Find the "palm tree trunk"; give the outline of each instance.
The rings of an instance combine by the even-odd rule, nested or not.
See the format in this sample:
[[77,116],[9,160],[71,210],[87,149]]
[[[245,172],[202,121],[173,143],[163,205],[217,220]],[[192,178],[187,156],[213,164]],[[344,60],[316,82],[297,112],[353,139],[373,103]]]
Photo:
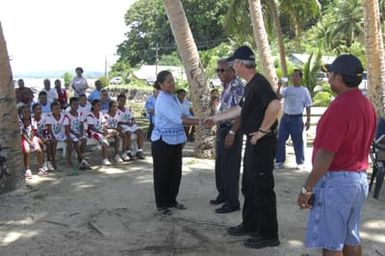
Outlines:
[[[207,85],[207,79],[204,72],[204,69],[200,61],[198,50],[192,34],[183,7],[181,0],[164,0],[166,11],[174,37],[177,45],[178,51],[181,57],[190,87],[190,91],[192,98],[193,108],[195,116],[200,117],[205,117],[210,115],[209,94]],[[214,152],[214,139],[209,129],[205,129],[201,127],[198,127],[195,135],[195,156],[204,158],[213,156]]]
[[15,93],[12,81],[11,66],[10,68],[9,58],[3,33],[0,22],[0,193],[11,191],[23,184],[22,166],[22,162],[20,146],[20,136],[19,127],[17,119],[17,111]]
[[280,58],[280,63],[283,77],[288,77],[288,74],[286,60],[286,55],[285,51],[284,40],[280,21],[277,6],[275,0],[269,0],[271,1],[267,1],[273,20],[277,38],[278,48],[279,46]]
[[274,68],[273,61],[265,27],[262,12],[261,0],[249,0],[249,4],[251,17],[252,21],[254,35],[262,67],[262,72],[266,77],[273,87],[276,89],[277,83],[277,76]]
[[385,105],[384,107],[385,87],[385,66],[384,51],[382,33],[379,11],[378,0],[363,0],[364,20],[365,44],[367,62],[368,78],[368,88],[369,96],[375,107],[378,115],[384,117],[384,113]]

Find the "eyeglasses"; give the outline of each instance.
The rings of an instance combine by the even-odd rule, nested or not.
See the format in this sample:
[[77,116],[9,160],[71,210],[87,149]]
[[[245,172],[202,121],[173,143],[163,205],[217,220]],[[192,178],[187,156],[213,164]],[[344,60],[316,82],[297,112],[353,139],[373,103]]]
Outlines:
[[222,73],[226,71],[226,70],[222,68],[219,68],[217,69],[216,70],[217,73]]

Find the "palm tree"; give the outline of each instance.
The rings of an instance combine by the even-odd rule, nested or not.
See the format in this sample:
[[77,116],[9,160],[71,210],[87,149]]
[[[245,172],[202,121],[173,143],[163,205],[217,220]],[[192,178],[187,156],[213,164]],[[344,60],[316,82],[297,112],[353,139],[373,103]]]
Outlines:
[[17,114],[15,92],[13,85],[10,63],[2,28],[0,22],[0,125],[0,192],[7,192],[16,189],[23,183],[22,166],[21,166],[20,135],[17,118]]
[[[209,94],[207,85],[207,79],[205,75],[203,67],[200,61],[198,50],[189,26],[183,7],[181,0],[164,0],[166,11],[175,40],[177,45],[178,51],[181,56],[190,87],[194,112],[196,116],[201,117],[210,116]],[[214,143],[213,137],[208,129],[198,128],[196,133],[195,146],[195,156],[204,158],[212,156],[214,147],[213,141]]]
[[273,61],[269,44],[265,27],[263,18],[261,2],[260,0],[249,0],[249,5],[251,18],[253,27],[253,31],[257,48],[261,63],[262,68],[262,72],[266,77],[273,87],[277,85],[277,75],[274,68]]
[[284,38],[279,17],[279,15],[277,7],[275,0],[269,0],[267,2],[274,24],[277,40],[280,56],[280,62],[282,74],[283,77],[287,77],[288,75],[286,60],[286,55],[284,43]]
[[379,9],[378,0],[362,0],[364,13],[364,24],[365,42],[368,76],[368,87],[369,97],[375,106],[378,115],[384,117],[384,108],[385,74],[385,67],[384,50],[382,33]]

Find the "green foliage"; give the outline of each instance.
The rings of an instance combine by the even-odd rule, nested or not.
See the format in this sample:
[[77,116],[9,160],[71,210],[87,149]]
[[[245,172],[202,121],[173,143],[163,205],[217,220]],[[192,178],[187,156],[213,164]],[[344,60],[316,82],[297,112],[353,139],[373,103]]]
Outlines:
[[[119,61],[123,61],[128,63],[133,67],[143,63],[150,64],[154,64],[156,60],[156,51],[160,57],[175,52],[176,47],[169,23],[162,0],[141,0],[134,3],[125,14],[125,21],[128,28],[126,35],[127,39],[118,46],[118,54],[120,57]],[[183,0],[184,9],[198,48],[203,50],[211,48],[226,40],[223,24],[224,15],[228,6],[228,1],[224,0]]]
[[73,78],[71,74],[72,73],[66,72],[65,72],[62,77],[64,80],[64,87],[67,88],[69,87]]
[[315,92],[314,90],[318,83],[317,77],[317,73],[319,73],[322,65],[322,55],[321,51],[318,51],[316,55],[314,61],[313,59],[314,55],[312,52],[309,57],[303,68],[303,80],[304,84],[308,89],[313,99],[313,97]]
[[123,79],[125,84],[128,84],[130,81],[132,74],[132,70],[129,64],[123,61],[118,61],[111,67],[111,71],[109,73],[109,77],[122,77]]
[[107,77],[104,76],[100,77],[97,79],[101,81],[102,88],[107,87],[109,85],[109,81],[108,81]]
[[335,97],[335,93],[331,91],[331,90],[330,86],[327,83],[323,83],[319,86],[321,86],[321,90],[317,91],[314,96],[313,99],[313,106],[318,107],[327,107],[334,98]]

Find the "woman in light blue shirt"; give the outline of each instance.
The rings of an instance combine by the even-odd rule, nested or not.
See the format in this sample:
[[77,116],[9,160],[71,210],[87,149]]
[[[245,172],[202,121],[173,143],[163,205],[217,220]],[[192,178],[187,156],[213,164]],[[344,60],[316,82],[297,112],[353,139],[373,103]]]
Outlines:
[[193,118],[190,113],[185,113],[180,103],[174,94],[175,90],[175,83],[172,74],[168,71],[161,71],[157,77],[157,81],[160,85],[161,91],[158,96],[155,103],[155,122],[153,131],[151,135],[153,164],[154,172],[154,186],[156,205],[159,212],[166,215],[172,215],[170,208],[183,209],[187,208],[183,205],[178,203],[176,200],[178,194],[182,171],[182,148],[187,139],[184,129],[184,125],[197,125],[202,123],[201,119]]

